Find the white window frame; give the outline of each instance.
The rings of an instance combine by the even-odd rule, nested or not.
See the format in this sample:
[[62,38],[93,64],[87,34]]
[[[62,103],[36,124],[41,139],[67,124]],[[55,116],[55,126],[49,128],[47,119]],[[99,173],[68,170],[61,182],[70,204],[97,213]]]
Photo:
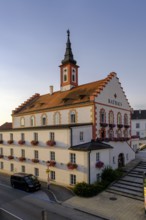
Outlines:
[[72,174],[70,174],[70,185],[75,185],[77,181],[76,180],[76,175]]

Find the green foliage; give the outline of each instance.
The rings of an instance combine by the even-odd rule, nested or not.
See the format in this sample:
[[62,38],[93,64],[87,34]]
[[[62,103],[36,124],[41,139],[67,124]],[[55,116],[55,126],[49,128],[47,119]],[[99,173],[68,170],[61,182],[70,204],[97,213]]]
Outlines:
[[118,170],[114,170],[109,166],[108,166],[104,168],[101,175],[102,181],[105,181],[112,182],[116,180],[122,176],[122,172],[121,171],[117,169]]
[[84,182],[80,182],[82,183],[77,183],[74,188],[74,193],[79,196],[84,197],[90,197],[94,196],[98,193],[96,185],[92,184],[88,184]]

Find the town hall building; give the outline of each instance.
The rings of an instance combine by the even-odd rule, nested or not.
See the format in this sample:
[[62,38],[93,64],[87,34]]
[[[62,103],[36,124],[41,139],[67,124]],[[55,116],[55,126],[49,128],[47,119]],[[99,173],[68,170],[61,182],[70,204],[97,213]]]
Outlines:
[[40,180],[45,181],[49,178],[50,182],[62,185],[71,186],[79,182],[93,183],[99,179],[103,168],[110,165],[113,169],[121,167],[128,163],[135,158],[135,154],[131,146],[131,107],[121,85],[120,81],[115,72],[109,73],[106,78],[85,84],[79,86],[78,79],[79,74],[77,62],[74,58],[72,51],[70,39],[70,33],[68,29],[67,36],[66,50],[64,58],[61,62],[60,69],[60,91],[53,91],[53,86],[50,86],[50,93],[42,95],[36,93],[12,112],[12,123],[6,123],[0,126],[0,172],[10,174],[16,172],[22,172],[31,173],[37,176]]

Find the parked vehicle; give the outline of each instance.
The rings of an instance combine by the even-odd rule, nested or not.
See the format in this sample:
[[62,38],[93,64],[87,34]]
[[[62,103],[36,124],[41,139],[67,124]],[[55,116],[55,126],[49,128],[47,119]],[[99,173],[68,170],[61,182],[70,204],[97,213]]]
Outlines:
[[32,191],[39,190],[41,187],[41,185],[39,181],[36,176],[32,175],[33,174],[20,173],[16,173],[12,175],[11,175],[10,179],[11,185],[13,188],[17,188],[27,191],[27,192]]

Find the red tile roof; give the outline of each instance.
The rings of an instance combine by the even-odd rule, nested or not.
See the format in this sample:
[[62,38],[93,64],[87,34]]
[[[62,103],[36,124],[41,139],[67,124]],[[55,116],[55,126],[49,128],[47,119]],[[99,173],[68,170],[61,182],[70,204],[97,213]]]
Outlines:
[[84,103],[88,103],[93,100],[93,96],[98,96],[103,89],[106,85],[112,78],[116,76],[116,73],[112,72],[104,79],[97,81],[85,84],[78,86],[66,91],[59,91],[55,92],[51,95],[52,94],[48,94],[42,95],[36,94],[29,99],[16,109],[13,111],[13,115],[20,114],[31,113],[47,109],[59,108],[64,107],[70,105],[74,105]]
[[7,130],[8,128],[8,130],[11,129],[12,129],[12,123],[7,122],[5,123],[4,124],[0,126],[0,130]]

